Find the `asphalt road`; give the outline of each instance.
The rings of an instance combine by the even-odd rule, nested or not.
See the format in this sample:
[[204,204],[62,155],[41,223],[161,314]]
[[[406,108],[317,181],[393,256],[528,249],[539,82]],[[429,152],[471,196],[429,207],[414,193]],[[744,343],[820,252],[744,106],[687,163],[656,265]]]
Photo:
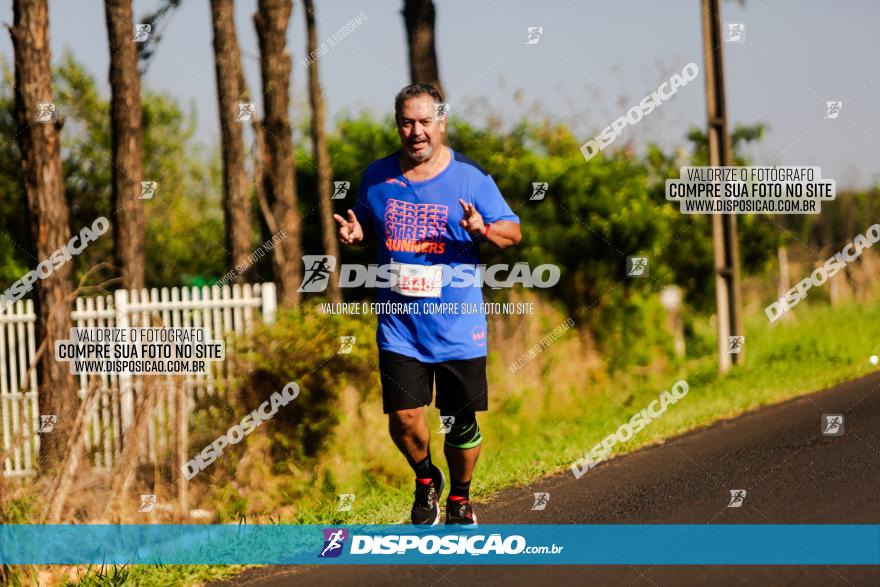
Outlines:
[[[558,524],[629,523],[880,523],[880,372],[864,378],[737,417],[604,463],[577,480],[569,473],[548,477],[535,484],[503,490],[487,503],[477,504],[481,523],[501,524],[524,523]],[[697,585],[811,585],[851,587],[880,584],[880,567],[850,566],[462,566],[332,566],[266,567],[249,570],[226,585],[270,586],[421,585],[524,585],[557,584],[682,586]],[[831,413],[845,416],[842,436],[821,435],[821,415]],[[532,511],[534,492],[550,492],[549,504],[544,511]],[[731,489],[744,489],[748,492],[741,508],[728,508]]]

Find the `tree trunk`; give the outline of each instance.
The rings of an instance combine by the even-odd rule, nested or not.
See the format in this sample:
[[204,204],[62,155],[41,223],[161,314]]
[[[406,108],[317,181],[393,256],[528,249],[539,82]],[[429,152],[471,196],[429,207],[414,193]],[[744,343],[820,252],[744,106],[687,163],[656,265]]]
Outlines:
[[[17,138],[22,158],[22,177],[27,197],[30,237],[39,261],[49,260],[52,253],[66,245],[71,236],[69,208],[65,196],[60,149],[59,130],[53,122],[37,122],[38,103],[52,103],[48,12],[47,0],[13,0],[14,24],[10,30],[15,56],[15,110],[19,131]],[[68,338],[72,323],[70,300],[72,264],[68,262],[60,266],[49,277],[35,281],[36,299],[36,341],[45,341],[47,349],[40,358],[38,369],[39,392],[38,397],[40,413],[57,415],[57,422],[53,433],[43,435],[40,449],[41,473],[47,473],[63,456],[63,450],[72,431],[72,421],[79,403],[73,378],[67,363],[56,361],[54,357],[55,340]]]
[[284,230],[288,237],[277,245],[283,249],[285,263],[276,265],[276,271],[281,291],[281,304],[290,307],[298,307],[300,300],[299,287],[302,279],[301,262],[301,220],[297,205],[291,126],[289,116],[289,93],[292,63],[291,57],[286,48],[286,32],[292,10],[292,2],[288,0],[260,0],[254,19],[258,35],[260,51],[260,64],[264,105],[263,130],[267,139],[266,144],[270,166],[267,170],[267,195],[280,230]]
[[142,113],[139,76],[137,66],[137,49],[134,39],[134,28],[131,0],[105,0],[105,8],[109,40],[110,60],[109,80],[112,93],[111,104],[112,158],[112,207],[116,220],[113,224],[115,263],[121,269],[122,287],[128,289],[140,289],[144,287],[144,215],[141,197],[142,165]]
[[[222,151],[224,195],[223,205],[226,230],[227,267],[231,269],[241,264],[247,265],[247,259],[251,253],[253,231],[251,221],[251,206],[248,194],[248,182],[246,173],[242,129],[243,122],[238,121],[239,113],[239,103],[243,101],[239,80],[243,78],[241,62],[234,21],[233,0],[211,0],[214,51]],[[253,273],[250,266],[235,277],[235,282],[242,283],[250,279]]]
[[[255,141],[253,156],[253,183],[257,197],[258,203],[262,216],[272,236],[279,232],[279,225],[275,218],[274,213],[268,201],[266,192],[268,179],[265,169],[269,167],[269,156],[265,141],[262,125],[259,119],[255,114],[253,128]],[[273,269],[277,276],[284,265],[283,250],[279,247],[273,247],[272,254]],[[240,86],[244,100],[249,102],[249,90],[242,71]]]
[[[336,223],[333,218],[332,193],[332,170],[325,130],[325,116],[324,101],[318,75],[318,59],[309,65],[309,93],[312,112],[311,127],[317,173],[317,188],[320,211],[324,249],[324,253],[339,259],[339,246],[336,236]],[[317,50],[317,36],[313,0],[304,1],[308,42],[307,53],[312,56]],[[342,301],[338,272],[331,272],[328,287],[328,297],[334,304]]]
[[412,83],[424,82],[433,85],[444,97],[445,94],[440,83],[435,46],[434,32],[435,20],[435,9],[432,0],[404,0],[403,14],[406,28],[409,52],[410,75]]

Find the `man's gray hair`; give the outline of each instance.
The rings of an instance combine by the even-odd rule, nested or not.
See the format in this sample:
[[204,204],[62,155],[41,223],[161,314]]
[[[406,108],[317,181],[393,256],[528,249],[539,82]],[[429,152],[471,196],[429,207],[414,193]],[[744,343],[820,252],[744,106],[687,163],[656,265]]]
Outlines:
[[435,103],[439,103],[443,101],[441,94],[435,87],[427,83],[414,83],[403,88],[395,97],[395,119],[399,124],[401,110],[405,101],[428,93],[434,99]]

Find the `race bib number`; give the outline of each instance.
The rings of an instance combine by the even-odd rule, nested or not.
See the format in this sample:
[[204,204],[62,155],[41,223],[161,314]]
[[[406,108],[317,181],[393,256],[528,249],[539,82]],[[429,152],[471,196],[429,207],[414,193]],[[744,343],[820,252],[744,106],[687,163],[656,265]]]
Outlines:
[[442,267],[391,262],[392,271],[396,278],[395,285],[391,289],[399,294],[410,297],[423,297],[440,298],[442,290]]

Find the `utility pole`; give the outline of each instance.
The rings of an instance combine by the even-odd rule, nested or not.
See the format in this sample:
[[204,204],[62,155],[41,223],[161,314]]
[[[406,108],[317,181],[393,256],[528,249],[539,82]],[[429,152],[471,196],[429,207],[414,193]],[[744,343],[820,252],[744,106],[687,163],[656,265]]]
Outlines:
[[[745,357],[744,344],[738,353],[730,354],[729,336],[743,336],[742,320],[738,241],[736,221],[736,215],[714,213],[712,219],[718,334],[719,368],[722,373],[728,371],[732,364],[741,364]],[[728,132],[722,51],[724,40],[722,36],[719,0],[701,0],[707,108],[709,166],[732,166],[732,148]]]

